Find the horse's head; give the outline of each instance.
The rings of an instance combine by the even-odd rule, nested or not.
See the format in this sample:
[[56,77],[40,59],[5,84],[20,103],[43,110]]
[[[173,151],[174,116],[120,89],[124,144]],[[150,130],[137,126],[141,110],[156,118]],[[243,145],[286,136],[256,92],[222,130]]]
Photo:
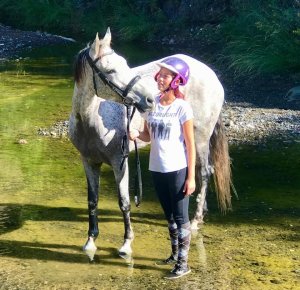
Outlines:
[[109,27],[103,39],[100,40],[97,33],[94,41],[89,49],[87,58],[95,73],[101,78],[103,82],[110,86],[123,100],[124,104],[133,104],[138,110],[142,112],[150,110],[153,108],[153,92],[151,92],[151,88],[147,88],[144,81],[141,80],[141,76],[135,74],[127,64],[127,61],[121,56],[114,52],[111,47],[111,33]]

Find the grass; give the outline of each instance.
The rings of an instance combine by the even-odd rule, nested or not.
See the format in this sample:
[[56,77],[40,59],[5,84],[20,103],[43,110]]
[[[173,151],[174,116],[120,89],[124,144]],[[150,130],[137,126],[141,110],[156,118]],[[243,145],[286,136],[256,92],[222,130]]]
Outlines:
[[228,18],[222,28],[222,32],[226,40],[226,44],[222,53],[222,59],[226,61],[235,72],[237,74],[248,74],[257,75],[261,73],[293,73],[300,69],[300,59],[298,56],[298,49],[300,42],[299,35],[300,19],[300,15],[297,10],[290,7],[281,7],[275,0],[266,5],[259,5],[254,1],[239,11],[237,16]]

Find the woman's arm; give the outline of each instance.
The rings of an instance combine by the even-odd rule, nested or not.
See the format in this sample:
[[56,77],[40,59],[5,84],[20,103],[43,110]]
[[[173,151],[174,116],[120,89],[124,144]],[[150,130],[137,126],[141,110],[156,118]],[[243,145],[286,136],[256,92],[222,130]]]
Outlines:
[[195,143],[194,136],[193,119],[184,122],[183,125],[183,131],[187,152],[188,174],[185,184],[184,189],[185,195],[191,195],[195,190],[195,168],[196,158]]
[[129,139],[133,141],[137,138],[145,142],[150,142],[150,136],[148,128],[147,123],[148,122],[144,121],[144,126],[143,131],[139,131],[135,129],[131,130],[130,129],[129,135]]

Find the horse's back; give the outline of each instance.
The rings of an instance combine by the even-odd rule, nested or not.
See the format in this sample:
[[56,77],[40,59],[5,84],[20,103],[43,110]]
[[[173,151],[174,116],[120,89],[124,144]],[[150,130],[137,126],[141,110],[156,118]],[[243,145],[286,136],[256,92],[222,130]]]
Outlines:
[[[206,64],[190,56],[182,54],[176,54],[167,57],[177,57],[182,59],[189,65],[190,71],[189,82],[183,87],[179,87],[185,96],[187,101],[190,102],[194,112],[194,121],[196,134],[201,137],[207,143],[211,135],[220,115],[224,100],[224,90],[222,85],[215,72]],[[147,79],[147,86],[152,87],[154,94],[159,94],[154,77],[159,69],[158,63],[161,62],[164,58],[158,60],[133,68],[132,71],[136,74],[140,74]]]
[[[194,96],[198,99],[203,103],[209,103],[217,101],[222,105],[224,98],[224,90],[222,85],[216,74],[209,66],[202,62],[190,56],[182,54],[176,54],[168,57],[177,57],[183,59],[189,65],[190,71],[190,77],[188,82],[186,86],[181,88],[182,92],[185,93],[187,100],[193,100]],[[152,78],[152,82],[149,83],[149,86],[156,86],[154,79],[154,75],[159,69],[158,63],[162,61],[164,58],[136,67],[132,68],[132,69],[136,74],[140,74],[148,76]],[[206,98],[210,94],[215,94],[214,98]]]

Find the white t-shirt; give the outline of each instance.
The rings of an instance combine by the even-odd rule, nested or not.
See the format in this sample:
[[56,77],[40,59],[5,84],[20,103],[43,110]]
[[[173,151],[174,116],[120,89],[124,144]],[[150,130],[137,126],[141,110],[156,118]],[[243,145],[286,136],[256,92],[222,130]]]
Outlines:
[[155,100],[155,110],[151,112],[146,113],[144,117],[148,124],[148,128],[151,140],[151,144],[149,164],[149,170],[157,172],[170,172],[179,170],[187,167],[187,157],[182,126],[185,122],[193,118],[193,114],[192,109],[189,103],[181,99],[175,99],[170,105],[164,106],[159,103],[159,95]]

